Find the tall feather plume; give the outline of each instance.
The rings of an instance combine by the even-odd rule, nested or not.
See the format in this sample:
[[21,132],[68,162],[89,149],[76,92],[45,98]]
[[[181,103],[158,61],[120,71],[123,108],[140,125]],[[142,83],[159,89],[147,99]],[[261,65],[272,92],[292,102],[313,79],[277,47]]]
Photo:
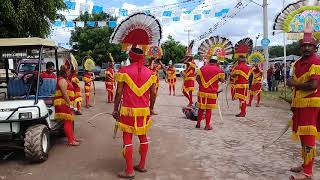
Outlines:
[[246,57],[252,52],[253,48],[253,43],[252,39],[247,37],[247,38],[242,39],[236,43],[235,48],[235,58],[236,58],[241,55],[246,56]]
[[144,45],[142,46],[150,45],[159,46],[161,38],[162,38],[162,29],[160,23],[153,15],[138,12],[130,16],[124,20],[117,26],[112,34],[110,39],[110,43],[118,44],[137,45]]
[[[276,16],[274,21],[273,30],[280,30],[284,31],[286,26],[285,21],[286,23],[286,19],[293,16],[292,14],[296,11],[300,9],[301,7],[308,6],[320,6],[320,0],[308,1],[310,0],[299,0],[298,2],[292,3],[288,5]],[[273,32],[273,36],[275,33],[276,32]]]
[[[212,57],[211,56],[217,57],[218,59],[222,61],[223,60],[226,58],[232,58],[233,54],[233,47],[232,42],[228,39],[224,37],[216,36],[212,37],[211,37],[203,41],[198,48],[198,51],[199,55],[203,57],[208,59]],[[222,53],[222,54],[215,54],[218,52],[212,52],[215,51],[218,49],[220,49]],[[223,57],[221,57],[221,55],[225,56]]]

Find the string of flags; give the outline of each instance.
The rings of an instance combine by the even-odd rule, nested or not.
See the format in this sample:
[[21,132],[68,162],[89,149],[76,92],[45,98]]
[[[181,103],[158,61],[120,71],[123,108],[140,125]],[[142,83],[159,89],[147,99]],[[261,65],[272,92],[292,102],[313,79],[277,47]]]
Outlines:
[[[160,19],[163,24],[167,24],[171,22],[188,21],[198,21],[206,18],[221,17],[228,13],[230,9],[229,8],[225,8],[218,11],[213,11],[212,9],[208,9],[184,10],[186,11],[178,10],[161,10],[157,9],[153,10],[143,10],[147,14],[151,14],[155,16]],[[107,26],[114,29],[117,25],[117,21],[89,21],[85,22],[81,21],[65,21],[57,20],[51,25],[55,28],[59,28],[90,27],[103,27]],[[106,12],[111,15],[115,17],[126,17],[133,13],[141,10],[130,11],[127,9],[120,8],[116,9],[115,8],[104,10],[102,6],[86,4],[84,3],[80,3],[80,12],[87,11],[93,14],[97,14],[102,12]],[[64,2],[69,10],[76,10],[77,5],[76,1],[68,0]]]

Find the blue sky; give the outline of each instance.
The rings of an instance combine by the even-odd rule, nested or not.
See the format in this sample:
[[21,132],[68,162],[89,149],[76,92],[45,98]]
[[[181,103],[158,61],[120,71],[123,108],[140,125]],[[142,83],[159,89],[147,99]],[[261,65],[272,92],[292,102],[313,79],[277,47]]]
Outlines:
[[[241,12],[235,17],[222,26],[211,35],[217,35],[224,36],[230,39],[234,44],[241,39],[245,37],[250,37],[254,40],[257,35],[263,31],[262,14],[262,8],[254,3],[250,3],[248,6],[241,10]],[[163,41],[166,40],[167,36],[171,35],[176,39],[186,45],[188,40],[186,29],[191,29],[191,39],[195,39],[205,32],[221,19],[219,18],[206,18],[208,19],[201,20],[197,22],[191,21],[170,22],[163,25]],[[150,7],[156,7],[180,2],[184,2],[187,0],[87,0],[95,5],[103,6],[104,10],[112,8],[124,8],[129,10],[142,9]],[[232,9],[239,0],[189,0],[194,3],[184,3],[183,7],[179,6],[163,8],[157,8],[155,12],[161,12],[165,10],[178,10],[183,8],[191,9],[194,11],[202,11],[205,9],[210,9],[216,12],[224,8],[228,8]],[[269,36],[271,40],[271,45],[280,44],[282,43],[282,35],[271,36],[272,27],[273,21],[277,13],[281,11],[282,7],[282,0],[269,0],[269,11],[268,22]],[[57,42],[68,42],[71,33],[60,30],[59,29],[58,32],[54,32],[52,38]],[[286,0],[286,5],[292,2],[296,0]],[[84,3],[86,0],[74,0],[74,1]],[[262,0],[254,0],[258,3],[262,4]],[[261,37],[256,43],[260,46]],[[67,14],[77,13],[69,11]],[[162,19],[161,15],[158,15],[158,19]],[[199,5],[199,1],[203,2],[204,4]],[[241,0],[244,2],[249,0]],[[197,47],[196,43],[195,47]]]

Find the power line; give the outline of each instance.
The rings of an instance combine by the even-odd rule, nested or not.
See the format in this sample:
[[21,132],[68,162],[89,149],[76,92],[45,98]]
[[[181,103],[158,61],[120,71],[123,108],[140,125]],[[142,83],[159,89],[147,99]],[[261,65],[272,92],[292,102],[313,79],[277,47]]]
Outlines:
[[241,12],[241,10],[247,7],[251,2],[250,0],[244,2],[240,1],[239,1],[233,9],[227,14],[222,17],[219,22],[215,23],[213,27],[209,28],[209,30],[201,35],[197,38],[198,41],[202,40],[208,37],[209,36],[219,28],[226,24],[227,22]]

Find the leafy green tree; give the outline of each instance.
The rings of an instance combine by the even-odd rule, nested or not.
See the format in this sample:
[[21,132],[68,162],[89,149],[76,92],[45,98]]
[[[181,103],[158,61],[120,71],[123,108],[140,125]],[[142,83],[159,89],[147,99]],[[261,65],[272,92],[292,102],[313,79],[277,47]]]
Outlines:
[[0,38],[10,38],[17,37],[15,38],[28,37],[39,37],[43,38],[50,34],[50,21],[54,21],[57,17],[57,11],[67,8],[63,0],[1,0],[0,5]]
[[[85,56],[91,56],[95,61],[98,66],[105,62],[110,61],[108,53],[111,53],[115,61],[119,62],[123,61],[127,59],[126,53],[121,51],[121,45],[109,44],[110,37],[114,29],[107,27],[77,27],[72,33],[70,40],[70,44],[73,44],[74,53],[76,58],[79,62],[79,64],[82,64],[82,61]],[[77,21],[101,21],[116,20],[108,14],[104,13],[94,14],[90,14],[87,12],[84,13],[74,20]]]
[[186,53],[186,46],[183,46],[180,42],[175,40],[170,34],[168,37],[168,40],[164,42],[161,46],[163,51],[163,63],[168,64],[169,61],[172,60],[174,64],[175,63],[181,62],[184,57]]
[[[299,56],[301,55],[300,50],[300,48],[298,42],[294,42],[292,43],[287,45],[286,48],[287,52],[285,53],[288,55],[295,55]],[[271,46],[269,50],[270,54],[270,58],[283,57],[284,53],[284,49],[283,46]]]

